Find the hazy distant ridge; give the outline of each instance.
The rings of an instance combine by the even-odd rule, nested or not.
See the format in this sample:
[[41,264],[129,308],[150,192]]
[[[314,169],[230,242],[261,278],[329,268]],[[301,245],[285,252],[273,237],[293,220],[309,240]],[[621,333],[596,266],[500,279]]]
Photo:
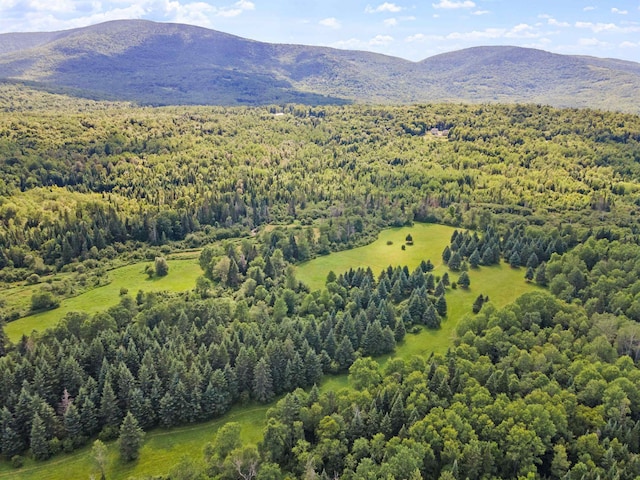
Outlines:
[[45,87],[71,89],[75,94],[96,98],[122,99],[154,104],[261,104],[295,102],[315,104],[352,102],[399,103],[449,101],[542,103],[558,106],[616,109],[640,113],[640,64],[621,60],[553,54],[545,51],[515,47],[478,47],[439,55],[417,62],[368,52],[342,50],[320,47],[263,43],[199,27],[134,20],[124,20],[61,32],[0,34],[0,78],[34,81]]

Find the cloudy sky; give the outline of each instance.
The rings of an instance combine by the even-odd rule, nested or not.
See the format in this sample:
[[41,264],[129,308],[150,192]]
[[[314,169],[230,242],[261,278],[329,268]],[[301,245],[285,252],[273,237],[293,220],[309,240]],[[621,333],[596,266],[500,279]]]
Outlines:
[[51,31],[79,27],[116,19],[137,19],[194,24],[261,41],[330,46],[340,48],[368,50],[418,61],[435,54],[478,45],[516,45],[543,49],[559,53],[580,54],[627,59],[640,62],[640,0],[587,1],[571,0],[409,0],[383,1],[337,0],[213,0],[209,1],[171,0],[0,0],[0,32],[35,31]]

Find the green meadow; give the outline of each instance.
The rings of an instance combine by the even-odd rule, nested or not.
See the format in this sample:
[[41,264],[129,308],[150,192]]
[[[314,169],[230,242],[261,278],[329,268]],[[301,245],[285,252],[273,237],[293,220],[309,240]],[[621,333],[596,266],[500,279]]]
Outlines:
[[[458,274],[450,271],[442,264],[441,252],[448,243],[454,228],[432,224],[417,224],[411,227],[389,229],[382,232],[376,241],[369,245],[321,257],[297,266],[297,277],[313,288],[322,288],[329,270],[338,274],[353,268],[370,266],[376,274],[389,265],[406,265],[412,270],[423,260],[430,259],[435,266],[434,274],[441,275],[448,270],[452,282],[457,280]],[[245,442],[255,444],[260,441],[267,411],[270,405],[235,406],[230,413],[219,419],[204,423],[170,430],[157,429],[148,433],[138,461],[125,465],[118,461],[115,441],[109,444],[110,462],[107,471],[107,479],[125,479],[131,477],[147,477],[164,473],[185,456],[201,461],[204,444],[211,440],[220,426],[229,421],[239,422],[242,427],[242,437]],[[471,284],[468,290],[448,288],[447,292],[448,314],[439,330],[422,330],[414,334],[408,333],[394,353],[377,359],[382,366],[390,358],[408,359],[416,355],[427,356],[433,352],[444,353],[451,344],[457,324],[466,315],[470,315],[473,302],[479,294],[488,295],[492,304],[499,308],[515,300],[518,296],[540,288],[524,280],[524,269],[513,269],[502,262],[500,265],[469,270]],[[62,318],[61,309],[74,310],[97,311],[117,302],[120,286],[134,292],[140,289],[185,290],[193,287],[196,278],[201,272],[197,262],[192,260],[170,260],[170,274],[162,279],[147,280],[143,272],[145,264],[138,264],[112,271],[113,283],[68,300],[59,309],[46,313],[52,316],[30,328],[45,328]],[[29,479],[62,480],[68,478],[87,478],[98,473],[93,466],[89,446],[68,455],[61,455],[41,464],[28,459],[22,469],[14,470],[6,462],[0,463],[0,479]],[[350,387],[347,374],[325,376],[320,386],[321,391],[337,390]],[[401,249],[409,232],[413,236],[414,245]],[[68,305],[72,300],[76,301],[73,309]],[[11,335],[21,335],[12,331]]]
[[[179,462],[184,456],[199,460],[203,459],[203,449],[207,442],[213,440],[218,429],[227,422],[234,421],[241,425],[241,437],[243,442],[255,444],[260,440],[268,405],[251,405],[242,407],[235,407],[224,417],[204,423],[176,428],[170,430],[158,429],[148,432],[138,460],[127,464],[119,462],[116,442],[108,442],[109,460],[106,472],[106,479],[120,479],[156,476],[166,474],[170,467]],[[26,461],[24,467],[18,470],[11,468],[7,462],[0,463],[0,479],[23,480],[31,479],[44,480],[87,479],[92,475],[99,479],[100,473],[94,465],[91,456],[91,445],[70,454],[62,454],[44,462]]]
[[9,323],[5,327],[5,331],[9,339],[13,342],[17,342],[23,334],[30,334],[33,330],[40,331],[52,327],[69,312],[78,311],[89,313],[97,313],[117,304],[120,300],[120,291],[123,287],[128,290],[130,294],[135,295],[138,290],[148,291],[185,291],[194,288],[197,277],[203,274],[196,258],[168,260],[169,272],[167,276],[149,278],[144,271],[149,262],[143,262],[114,269],[108,272],[111,282],[106,285],[90,290],[80,295],[62,300],[60,306],[55,309],[36,313]]
[[[300,264],[297,269],[297,278],[309,286],[312,290],[321,288],[325,283],[327,274],[332,271],[338,275],[347,271],[351,268],[356,269],[360,267],[365,268],[370,267],[376,275],[389,266],[407,265],[411,271],[423,260],[430,259],[435,266],[442,264],[441,254],[445,247],[449,244],[451,236],[455,229],[444,225],[416,223],[412,226],[387,229],[380,232],[377,240],[368,245],[323,256]],[[413,245],[407,245],[402,250],[407,234],[411,234],[413,239]]]

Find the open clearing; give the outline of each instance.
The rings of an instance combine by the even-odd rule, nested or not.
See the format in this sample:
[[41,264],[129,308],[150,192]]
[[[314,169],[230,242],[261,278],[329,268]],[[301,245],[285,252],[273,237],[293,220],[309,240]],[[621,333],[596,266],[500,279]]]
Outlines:
[[5,327],[5,331],[9,339],[14,343],[20,340],[22,334],[30,334],[33,330],[40,331],[53,326],[63,318],[68,312],[81,311],[89,314],[99,312],[117,304],[120,300],[120,288],[128,289],[130,295],[135,295],[138,290],[149,291],[160,291],[164,290],[177,292],[189,290],[194,288],[197,277],[203,274],[196,258],[181,259],[168,260],[169,270],[168,276],[148,278],[144,271],[146,266],[153,262],[143,262],[114,269],[108,272],[111,282],[107,285],[101,286],[74,297],[62,300],[58,308],[30,315],[9,323]]
[[[337,275],[352,269],[371,267],[376,276],[389,266],[407,265],[411,271],[423,260],[430,259],[435,266],[442,264],[441,253],[448,244],[455,228],[442,225],[417,223],[410,227],[391,228],[381,231],[377,240],[368,245],[326,255],[300,264],[297,269],[297,278],[309,286],[313,290],[323,288],[328,272],[332,271]],[[412,236],[414,244],[409,246],[402,250],[406,237],[409,232]]]

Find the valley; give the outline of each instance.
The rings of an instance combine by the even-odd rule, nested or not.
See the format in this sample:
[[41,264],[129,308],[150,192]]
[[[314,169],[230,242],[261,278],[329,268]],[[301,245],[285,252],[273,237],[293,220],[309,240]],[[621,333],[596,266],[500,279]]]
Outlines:
[[0,85],[0,373],[0,478],[77,478],[105,474],[106,478],[275,478],[519,478],[633,478],[640,473],[640,368],[639,226],[640,206],[640,117],[632,113],[519,104],[306,105],[286,103],[252,107],[198,106],[139,107],[132,104],[86,100],[13,83]]

